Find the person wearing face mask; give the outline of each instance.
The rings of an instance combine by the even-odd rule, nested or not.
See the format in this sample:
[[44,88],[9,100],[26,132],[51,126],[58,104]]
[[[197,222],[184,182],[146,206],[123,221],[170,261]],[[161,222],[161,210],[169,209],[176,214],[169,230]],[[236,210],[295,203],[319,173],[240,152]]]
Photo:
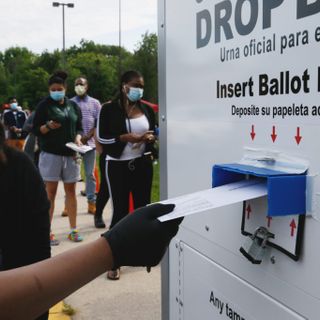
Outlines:
[[[77,229],[76,218],[77,212],[76,183],[79,179],[80,173],[80,166],[77,155],[74,151],[66,147],[66,143],[73,142],[80,146],[82,145],[81,139],[82,129],[82,117],[80,108],[75,102],[68,99],[65,95],[67,73],[60,71],[52,75],[49,80],[49,96],[40,102],[36,108],[33,125],[33,133],[38,136],[40,151],[41,149],[38,166],[43,179],[46,185],[47,194],[50,202],[50,221],[52,222],[56,194],[59,180],[63,181],[66,198],[66,208],[68,212],[69,221],[71,229],[67,239],[76,242],[83,240]],[[59,242],[51,232],[51,245],[58,245]]]
[[24,145],[27,134],[23,129],[24,124],[27,118],[26,114],[22,110],[22,108],[18,106],[17,98],[13,97],[9,99],[10,111],[6,112],[3,117],[3,121],[8,133],[7,145],[17,149],[22,150]]
[[[99,143],[103,145],[104,151],[106,154],[106,174],[113,210],[112,220],[109,228],[112,229],[116,223],[128,214],[129,202],[129,193],[133,194],[134,208],[142,207],[151,202],[151,190],[153,174],[152,158],[154,151],[154,147],[155,137],[154,133],[155,127],[155,115],[153,109],[141,102],[143,94],[144,81],[142,75],[136,71],[128,71],[122,75],[121,80],[119,94],[118,98],[111,102],[103,105],[99,117],[97,127],[97,138]],[[120,273],[120,269],[115,269],[108,272],[107,277],[113,280],[119,279]]]
[[[83,130],[82,143],[89,146],[93,148],[91,151],[86,152],[83,156],[84,169],[86,178],[86,193],[88,204],[88,213],[94,215],[96,212],[96,180],[94,174],[96,155],[94,134],[98,116],[101,108],[101,104],[98,100],[93,98],[87,94],[88,90],[88,80],[84,77],[80,77],[75,80],[75,89],[76,96],[71,99],[73,101],[77,103],[80,108],[82,115],[82,124]],[[103,218],[97,217],[101,220]]]

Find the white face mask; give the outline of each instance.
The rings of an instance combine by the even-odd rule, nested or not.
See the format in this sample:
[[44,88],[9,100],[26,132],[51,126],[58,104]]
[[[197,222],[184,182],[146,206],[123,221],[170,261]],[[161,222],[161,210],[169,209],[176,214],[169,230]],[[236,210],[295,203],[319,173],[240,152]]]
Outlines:
[[18,107],[18,103],[14,102],[10,104],[11,109],[16,111]]
[[85,86],[81,85],[76,85],[74,89],[76,93],[78,96],[82,96],[86,93],[86,89]]

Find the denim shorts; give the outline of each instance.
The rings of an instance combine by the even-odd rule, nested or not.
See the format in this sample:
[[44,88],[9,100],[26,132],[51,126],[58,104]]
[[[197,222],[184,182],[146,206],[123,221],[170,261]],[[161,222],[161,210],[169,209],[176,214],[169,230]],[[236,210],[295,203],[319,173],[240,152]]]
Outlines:
[[65,183],[74,183],[80,180],[80,162],[78,157],[72,156],[62,156],[49,153],[41,151],[39,161],[39,170],[42,177],[45,182],[56,182],[61,180]]

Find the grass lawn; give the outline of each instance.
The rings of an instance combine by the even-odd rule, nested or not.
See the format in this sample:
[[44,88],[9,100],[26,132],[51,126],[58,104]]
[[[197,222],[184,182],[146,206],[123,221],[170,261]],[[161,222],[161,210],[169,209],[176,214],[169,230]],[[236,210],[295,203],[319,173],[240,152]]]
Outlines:
[[158,202],[160,198],[160,178],[159,167],[159,163],[158,161],[153,165],[154,171],[153,182],[152,187],[151,202]]

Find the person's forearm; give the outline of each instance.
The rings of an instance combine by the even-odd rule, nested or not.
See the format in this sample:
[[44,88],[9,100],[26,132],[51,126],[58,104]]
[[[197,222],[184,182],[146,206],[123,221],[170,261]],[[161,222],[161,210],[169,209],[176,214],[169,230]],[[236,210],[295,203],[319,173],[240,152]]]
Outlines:
[[6,288],[0,291],[0,319],[33,319],[40,315],[56,303],[112,267],[113,263],[112,254],[109,244],[103,237],[95,241],[72,250],[70,250],[47,260],[28,266],[8,271],[0,272],[0,280],[1,288]]
[[136,143],[141,142],[141,140],[142,136],[137,134],[129,133],[125,133],[127,134],[123,134],[119,136],[119,141],[123,142],[127,142]]
[[130,135],[128,134],[123,134],[119,136],[119,141],[124,142],[128,142]]

